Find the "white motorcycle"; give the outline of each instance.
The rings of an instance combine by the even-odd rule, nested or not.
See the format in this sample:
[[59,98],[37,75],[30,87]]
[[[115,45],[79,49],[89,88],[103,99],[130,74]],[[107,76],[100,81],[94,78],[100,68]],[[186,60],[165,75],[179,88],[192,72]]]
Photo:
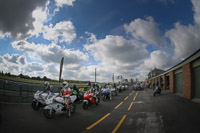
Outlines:
[[39,107],[43,107],[47,104],[45,102],[48,96],[57,96],[60,94],[58,93],[54,93],[50,92],[46,93],[43,93],[43,91],[39,91],[39,90],[34,93],[34,98],[32,103],[32,107],[34,110],[38,110],[41,108]]
[[104,101],[107,99],[112,100],[112,93],[110,88],[108,86],[107,88],[103,88],[102,90],[102,94],[103,100]]
[[65,103],[65,101],[63,97],[52,97],[47,99],[46,102],[47,105],[44,108],[44,114],[46,118],[52,118],[56,115],[54,114],[60,114],[67,113],[67,116],[70,117],[71,117],[71,113],[74,113],[76,109],[76,104],[74,103],[77,98],[77,96],[75,95],[74,95],[70,96],[69,110],[66,110]]
[[117,86],[118,93],[122,92],[122,86],[120,85]]
[[116,88],[111,88],[111,92],[112,96],[117,96],[118,94],[118,89]]

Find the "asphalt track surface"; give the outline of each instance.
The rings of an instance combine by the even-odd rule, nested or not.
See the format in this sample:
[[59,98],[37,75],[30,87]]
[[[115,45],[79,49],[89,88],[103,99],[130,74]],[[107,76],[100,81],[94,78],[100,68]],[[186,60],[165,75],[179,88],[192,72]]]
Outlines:
[[1,103],[0,106],[1,119],[0,122],[0,133],[13,133],[20,132],[35,133],[54,132],[58,133],[62,132],[77,133],[109,133],[113,132],[122,133],[186,133],[199,133],[200,129],[199,122],[200,124],[200,104],[180,97],[173,94],[167,91],[163,91],[162,95],[154,97],[152,95],[153,91],[151,90],[138,91],[138,92],[129,89],[114,97],[112,101],[107,100],[105,102],[101,100],[100,104],[97,106],[95,105],[91,106],[86,110],[82,109],[82,104],[77,104],[77,109],[75,113],[69,118],[64,114],[60,115],[56,115],[53,119],[46,119],[43,113],[43,109],[36,111],[31,108],[31,104]]

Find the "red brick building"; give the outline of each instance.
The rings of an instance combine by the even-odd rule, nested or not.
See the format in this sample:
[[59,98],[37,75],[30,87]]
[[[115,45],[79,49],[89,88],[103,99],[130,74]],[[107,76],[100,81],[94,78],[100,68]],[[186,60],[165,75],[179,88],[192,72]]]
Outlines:
[[150,82],[157,81],[158,81],[160,85],[162,81],[163,83],[163,89],[169,89],[170,92],[175,93],[179,95],[188,99],[200,99],[200,49],[198,50],[190,56],[178,64],[169,69],[163,73],[157,76],[150,79],[152,81]]

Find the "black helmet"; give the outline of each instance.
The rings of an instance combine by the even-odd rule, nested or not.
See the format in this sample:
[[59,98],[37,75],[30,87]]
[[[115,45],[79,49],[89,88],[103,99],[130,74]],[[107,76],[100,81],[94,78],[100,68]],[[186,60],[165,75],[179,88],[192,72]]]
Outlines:
[[73,84],[73,88],[76,88],[76,84]]
[[92,86],[95,87],[95,83],[94,82]]

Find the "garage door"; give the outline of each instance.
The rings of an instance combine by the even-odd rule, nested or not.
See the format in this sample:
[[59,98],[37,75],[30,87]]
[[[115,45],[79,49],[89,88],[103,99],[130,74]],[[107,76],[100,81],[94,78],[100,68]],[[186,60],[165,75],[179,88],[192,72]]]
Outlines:
[[176,93],[183,94],[183,77],[182,70],[179,70],[175,72],[175,85]]
[[193,85],[194,89],[194,97],[196,98],[200,98],[200,58],[198,59],[192,63],[193,71],[193,82],[191,82],[195,85]]
[[194,82],[195,94],[195,98],[200,98],[200,66],[198,67],[197,67],[193,69],[194,71],[193,70],[194,76]]

